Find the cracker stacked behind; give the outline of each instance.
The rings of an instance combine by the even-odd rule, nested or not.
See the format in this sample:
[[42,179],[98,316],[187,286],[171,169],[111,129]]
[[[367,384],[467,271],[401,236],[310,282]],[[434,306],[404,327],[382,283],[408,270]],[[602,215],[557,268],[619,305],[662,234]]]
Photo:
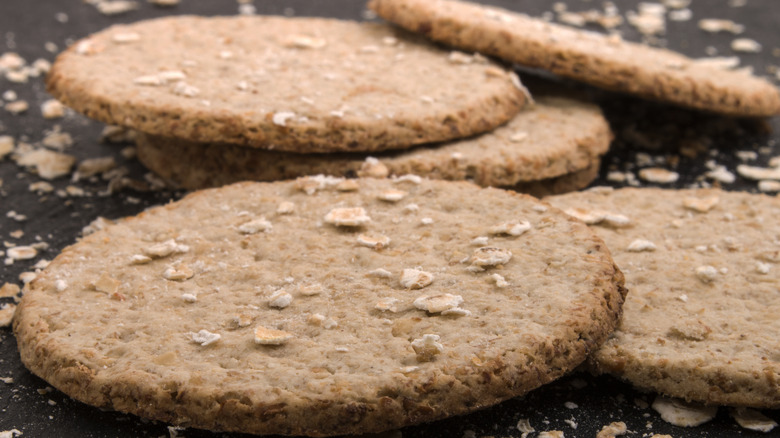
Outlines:
[[[451,180],[469,179],[483,186],[510,186],[540,195],[582,188],[594,179],[612,136],[598,107],[565,97],[540,98],[534,107],[516,75],[481,56],[442,50],[391,26],[309,18],[253,17],[215,18],[177,17],[113,27],[87,38],[60,56],[47,83],[50,91],[66,104],[98,120],[140,130],[139,157],[151,170],[190,190],[248,179],[267,181],[323,173],[335,176],[385,176],[409,173]],[[118,73],[105,74],[119,64],[129,66]]]

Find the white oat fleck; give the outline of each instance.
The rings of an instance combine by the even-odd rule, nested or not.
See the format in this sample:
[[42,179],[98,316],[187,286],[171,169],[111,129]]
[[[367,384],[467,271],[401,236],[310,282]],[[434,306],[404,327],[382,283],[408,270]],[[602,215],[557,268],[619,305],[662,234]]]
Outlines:
[[517,132],[512,134],[509,138],[510,141],[513,142],[517,143],[525,141],[528,137],[528,133],[526,132]]
[[324,217],[324,221],[327,223],[338,226],[357,227],[361,226],[371,221],[371,219],[362,207],[356,207],[352,208],[337,208],[333,209]]
[[397,312],[398,310],[397,303],[398,305],[399,300],[398,298],[390,297],[380,299],[375,305],[374,308],[381,311]]
[[621,227],[628,226],[632,221],[626,216],[609,212],[597,210],[591,211],[579,208],[565,209],[565,213],[578,219],[589,225],[599,224],[603,222],[614,227]]
[[193,294],[187,293],[185,293],[181,295],[181,297],[184,301],[189,303],[193,303],[197,301],[197,296]]
[[202,346],[206,346],[216,342],[221,339],[221,335],[214,333],[208,331],[204,329],[196,333],[190,332],[187,334],[193,342],[200,344]]
[[717,269],[713,267],[708,265],[703,265],[705,266],[700,266],[696,268],[695,272],[698,278],[704,283],[710,283],[714,281],[717,277],[718,273]]
[[433,282],[434,278],[433,274],[417,269],[403,269],[399,282],[404,288],[411,289],[420,289],[429,285]]
[[637,239],[632,241],[626,249],[631,252],[655,251],[657,249],[656,245],[652,242],[644,239]]
[[306,296],[312,296],[320,294],[325,291],[324,287],[319,283],[311,283],[309,284],[301,284],[299,287],[299,291],[301,295]]
[[200,90],[196,87],[185,83],[186,82],[179,82],[173,87],[172,92],[177,95],[191,98],[196,97],[200,94]]
[[761,262],[757,262],[756,269],[757,272],[764,275],[769,273],[771,268],[770,264]]
[[178,267],[168,267],[163,273],[163,277],[168,280],[175,281],[183,281],[191,278],[194,276],[194,272],[186,266],[180,266]]
[[420,220],[420,221],[422,225],[430,225],[434,223],[434,221],[432,218],[428,217],[425,217]]
[[247,222],[243,224],[238,227],[239,232],[243,234],[257,234],[255,233],[270,231],[272,228],[272,224],[267,220],[263,217]]
[[365,160],[361,165],[358,175],[362,177],[384,178],[389,175],[389,169],[381,161],[374,157],[369,156]]
[[302,35],[292,35],[286,39],[283,43],[284,46],[289,48],[308,49],[319,49],[325,47],[328,41],[323,38],[313,37]]
[[710,211],[713,208],[719,203],[719,196],[712,196],[707,198],[687,197],[683,199],[683,206],[688,209],[703,213]]
[[404,174],[406,175],[398,176],[394,176],[392,179],[393,182],[396,183],[410,182],[414,184],[420,184],[422,183],[422,179],[420,176],[411,174]]
[[269,297],[268,304],[271,307],[282,309],[287,307],[291,304],[293,299],[292,295],[288,293],[283,289],[279,289],[271,294]]
[[481,236],[474,238],[470,243],[471,245],[476,246],[485,246],[488,244],[489,240],[490,239],[486,236]]
[[112,35],[112,39],[115,43],[122,44],[135,42],[140,41],[141,37],[139,33],[133,32],[119,32],[121,33],[116,33]]
[[65,280],[59,279],[55,281],[55,290],[58,292],[62,292],[68,288],[68,284]]
[[472,265],[483,268],[487,266],[494,266],[506,264],[511,259],[512,255],[510,250],[494,247],[483,247],[475,250],[472,255],[471,260]]
[[131,256],[130,260],[132,264],[144,264],[148,263],[152,261],[152,258],[145,255],[136,254],[136,255]]
[[188,252],[190,249],[188,245],[179,244],[173,239],[169,239],[169,240],[156,244],[144,249],[144,254],[152,258],[162,258],[174,254],[179,254]]
[[288,120],[294,119],[296,116],[296,114],[292,112],[281,112],[274,113],[272,121],[275,125],[282,126],[286,126]]
[[378,199],[389,202],[397,202],[403,199],[408,193],[404,191],[392,189],[389,189],[382,192],[378,195]]
[[392,278],[392,273],[389,271],[382,268],[378,268],[370,271],[365,275],[369,276],[383,278]]
[[509,284],[504,277],[499,274],[495,273],[490,276],[494,280],[497,287],[502,288],[509,286]]
[[287,201],[282,201],[278,206],[276,212],[279,214],[292,214],[295,208],[295,204],[291,202]]
[[358,244],[379,250],[385,248],[390,244],[391,240],[389,237],[383,235],[375,234],[360,234],[357,238]]
[[259,325],[255,330],[254,335],[254,343],[262,345],[280,345],[285,343],[293,338],[293,334],[285,331],[266,328]]
[[463,296],[446,293],[437,295],[423,296],[419,297],[412,303],[417,309],[424,310],[429,313],[440,313],[460,306],[464,301],[462,297]]
[[522,221],[520,222],[504,223],[493,227],[489,229],[489,234],[496,235],[504,234],[512,236],[519,236],[523,234],[527,231],[531,229],[531,224],[527,221]]
[[420,362],[425,362],[434,360],[436,356],[444,351],[443,345],[440,342],[440,336],[435,334],[425,334],[420,338],[416,339],[411,342],[411,345],[417,356],[417,360]]

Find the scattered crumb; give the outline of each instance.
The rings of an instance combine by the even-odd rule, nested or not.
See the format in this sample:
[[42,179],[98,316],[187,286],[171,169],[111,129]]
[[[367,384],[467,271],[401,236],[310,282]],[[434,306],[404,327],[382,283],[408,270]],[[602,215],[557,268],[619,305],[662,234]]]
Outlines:
[[28,167],[34,167],[38,175],[42,178],[50,180],[69,174],[76,160],[74,156],[69,155],[44,149],[34,149],[20,156],[17,160],[17,165]]
[[706,19],[703,19],[699,21],[698,25],[701,30],[712,33],[723,32],[729,32],[735,34],[739,34],[745,31],[745,26],[726,19],[715,19],[710,18]]
[[596,437],[597,438],[615,438],[616,436],[625,435],[628,431],[625,422],[615,422],[603,427]]
[[18,296],[21,290],[19,286],[15,284],[5,282],[0,289],[0,298],[9,298]]
[[530,425],[530,421],[527,419],[520,419],[516,425],[517,429],[521,432],[521,438],[527,438],[529,434],[535,432],[535,429]]
[[639,177],[643,180],[654,183],[664,184],[668,184],[676,182],[679,178],[680,175],[676,172],[671,171],[661,168],[647,168],[639,170]]
[[55,99],[49,99],[44,102],[41,106],[41,110],[43,117],[47,119],[51,119],[60,118],[64,116],[65,112],[65,108],[62,103]]
[[27,101],[21,100],[18,100],[8,103],[4,106],[5,110],[9,112],[14,115],[18,115],[25,112],[29,109],[29,105]]
[[767,433],[774,429],[778,425],[775,421],[756,410],[748,408],[730,408],[730,414],[740,426],[746,429],[761,432]]
[[761,44],[754,40],[746,38],[739,38],[732,41],[731,46],[732,50],[739,52],[750,53],[757,53],[761,52],[762,48]]
[[753,180],[780,180],[780,167],[765,168],[745,165],[737,165],[737,173],[742,177]]
[[717,407],[699,405],[694,403],[687,403],[681,400],[668,398],[661,395],[657,396],[652,405],[653,409],[657,411],[665,421],[676,426],[687,427],[691,427],[700,425],[713,419],[717,412]]
[[764,192],[780,192],[780,181],[764,180],[758,182],[758,187],[759,191]]
[[16,304],[6,303],[1,305],[0,306],[0,327],[7,327],[11,324],[16,307]]
[[179,5],[181,0],[146,0],[151,4],[152,4],[156,6],[165,7],[170,7]]
[[101,14],[109,16],[122,14],[137,9],[139,6],[136,1],[122,0],[102,0],[95,3],[95,7]]

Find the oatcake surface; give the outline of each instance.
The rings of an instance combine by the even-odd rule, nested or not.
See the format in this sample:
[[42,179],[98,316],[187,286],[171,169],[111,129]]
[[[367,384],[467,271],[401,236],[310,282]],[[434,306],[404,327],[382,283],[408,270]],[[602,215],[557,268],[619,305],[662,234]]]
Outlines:
[[[661,392],[668,395],[706,403],[773,408],[780,408],[780,319],[780,229],[777,219],[780,214],[780,198],[715,190],[620,189],[591,191],[547,198],[553,205],[592,222],[603,219],[592,227],[607,243],[618,265],[624,271],[629,292],[619,328],[589,362],[596,371],[614,374],[642,388]],[[616,215],[622,215],[630,221],[624,224]]]
[[694,60],[676,52],[622,40],[618,38],[551,23],[507,10],[454,0],[371,0],[370,7],[382,17],[405,28],[421,33],[432,39],[469,51],[476,51],[527,66],[548,70],[559,75],[582,81],[604,88],[699,109],[738,116],[770,116],[780,113],[780,91],[768,81],[742,71],[727,70]]
[[374,176],[399,175],[410,173],[437,179],[469,180],[483,186],[508,186],[585,173],[592,178],[568,178],[585,184],[561,184],[569,190],[585,187],[596,175],[599,159],[608,149],[612,136],[609,126],[596,105],[569,98],[548,96],[536,98],[536,104],[525,109],[506,124],[492,131],[470,139],[454,141],[439,145],[423,146],[407,151],[379,154],[368,160],[365,154],[328,154],[306,155],[260,150],[225,144],[206,144],[141,134],[138,140],[138,158],[155,173],[184,188],[196,189],[223,185],[244,180],[273,181],[307,175],[323,174],[339,176],[359,175]]
[[409,177],[393,180],[344,180],[320,177],[280,183],[245,183],[195,193],[181,200],[114,223],[67,248],[27,288],[13,324],[23,362],[35,373],[69,395],[84,402],[186,426],[257,433],[324,435],[377,431],[468,412],[526,392],[571,370],[596,348],[617,323],[623,296],[622,279],[602,241],[582,224],[530,197],[464,183],[426,181]]
[[99,121],[131,127],[144,132],[203,142],[223,142],[294,152],[375,151],[468,136],[494,128],[512,118],[524,104],[525,96],[516,75],[481,57],[452,56],[417,37],[384,25],[317,18],[251,17],[206,17],[180,16],[113,26],[78,42],[58,57],[47,80],[47,89],[65,104]]

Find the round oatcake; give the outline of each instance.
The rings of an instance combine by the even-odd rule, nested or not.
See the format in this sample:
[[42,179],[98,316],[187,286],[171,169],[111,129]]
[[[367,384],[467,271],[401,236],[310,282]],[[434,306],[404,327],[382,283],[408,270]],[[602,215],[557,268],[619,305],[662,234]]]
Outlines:
[[369,5],[379,15],[389,21],[438,41],[463,49],[491,55],[523,65],[542,69],[600,87],[684,106],[736,116],[768,116],[780,114],[780,91],[768,81],[743,70],[728,70],[706,61],[701,62],[672,51],[621,40],[619,36],[611,36],[551,23],[507,10],[454,0],[372,0]]
[[116,222],[68,247],[27,287],[13,323],[23,363],[58,389],[83,402],[185,426],[256,433],[316,436],[380,431],[476,410],[521,394],[563,375],[585,359],[616,326],[625,291],[622,278],[603,242],[582,223],[530,197],[497,189],[482,189],[472,184],[424,180],[410,176],[384,180],[311,177],[281,183],[245,183],[197,192],[177,202]]
[[780,242],[780,198],[716,190],[687,190],[637,189],[599,190],[547,198],[552,204],[592,224],[595,231],[604,238],[618,264],[625,274],[627,287],[630,291],[619,328],[589,361],[596,371],[620,376],[639,387],[690,400],[713,404],[774,408],[780,408]]
[[63,103],[95,119],[155,134],[202,142],[222,142],[301,153],[344,151],[371,151],[404,148],[423,143],[453,139],[487,131],[511,119],[525,103],[525,91],[515,74],[480,56],[451,55],[416,36],[383,24],[350,22],[319,18],[291,18],[267,16],[211,17],[178,16],[113,26],[76,43],[57,58],[47,79],[47,89]]
[[[144,165],[165,179],[187,189],[214,187],[245,180],[272,181],[319,174],[338,176],[365,176],[380,177],[410,173],[435,179],[468,180],[483,186],[510,186],[555,178],[568,178],[585,184],[564,184],[569,190],[583,188],[595,177],[593,169],[598,169],[599,158],[608,150],[613,135],[598,106],[570,98],[549,96],[536,98],[536,104],[527,108],[502,127],[474,138],[437,145],[423,146],[406,151],[377,154],[314,154],[308,155],[253,149],[234,145],[198,143],[164,137],[140,134],[138,140],[138,157]],[[574,173],[585,173],[592,178],[570,178]]]

